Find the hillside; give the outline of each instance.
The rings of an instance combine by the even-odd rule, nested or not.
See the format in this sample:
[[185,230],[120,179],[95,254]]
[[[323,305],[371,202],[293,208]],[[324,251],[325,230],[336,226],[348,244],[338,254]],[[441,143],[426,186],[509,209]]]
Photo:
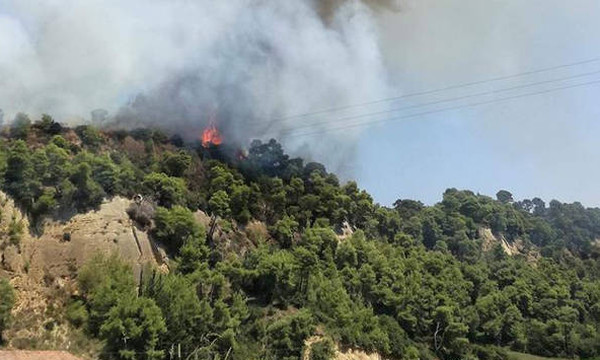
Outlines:
[[6,348],[69,350],[88,358],[127,359],[168,359],[181,353],[183,358],[220,359],[350,359],[373,358],[398,359],[510,359],[509,350],[543,356],[592,358],[600,355],[600,269],[599,264],[600,210],[552,201],[548,205],[539,198],[516,201],[508,191],[499,191],[495,199],[468,191],[448,189],[439,203],[428,207],[417,201],[400,199],[391,207],[380,206],[353,182],[343,184],[321,164],[288,157],[275,139],[265,143],[255,140],[246,151],[232,144],[186,144],[179,138],[154,129],[100,130],[88,125],[67,129],[46,116],[34,123],[21,114],[12,126],[4,129],[0,146],[2,265],[0,287],[0,323]]
[[[134,227],[126,212],[130,202],[122,198],[114,198],[101,204],[98,210],[76,215],[64,222],[54,221],[45,223],[42,235],[30,234],[28,230],[21,233],[18,244],[12,244],[4,239],[0,253],[2,261],[0,272],[3,277],[8,277],[16,292],[16,300],[13,309],[14,325],[5,332],[6,346],[14,348],[43,348],[48,349],[59,348],[69,350],[72,337],[76,336],[66,324],[65,316],[54,308],[63,309],[70,297],[77,293],[77,286],[74,280],[78,269],[97,253],[111,254],[118,253],[121,259],[131,264],[134,276],[138,279],[143,267],[151,265],[157,267],[161,265],[156,260],[147,233]],[[28,220],[5,194],[0,194],[3,201],[0,210],[2,215],[3,233],[7,232],[7,225],[15,221],[22,224],[24,231],[28,226]]]

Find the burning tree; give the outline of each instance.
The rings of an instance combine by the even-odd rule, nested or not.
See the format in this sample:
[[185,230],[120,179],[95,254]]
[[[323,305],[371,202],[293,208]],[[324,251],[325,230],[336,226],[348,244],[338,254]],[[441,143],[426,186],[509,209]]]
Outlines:
[[202,134],[202,146],[206,148],[208,148],[212,145],[219,145],[221,144],[223,140],[221,135],[217,128],[213,122],[211,122],[207,128],[205,128]]

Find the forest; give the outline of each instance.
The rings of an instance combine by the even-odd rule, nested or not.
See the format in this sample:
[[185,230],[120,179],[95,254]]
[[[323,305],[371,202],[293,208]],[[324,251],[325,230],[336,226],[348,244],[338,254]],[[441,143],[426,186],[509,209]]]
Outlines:
[[[113,130],[84,125],[68,129],[46,115],[35,121],[20,113],[14,122],[4,129],[0,142],[0,186],[29,215],[31,230],[12,223],[10,241],[18,244],[20,231],[41,231],[45,219],[96,209],[106,198],[117,196],[133,198],[137,193],[152,201],[152,207],[129,214],[142,227],[150,229],[153,239],[165,245],[172,260],[169,272],[147,271],[138,285],[129,266],[116,255],[98,255],[77,272],[78,295],[73,295],[65,312],[72,326],[103,342],[102,358],[152,360],[172,358],[175,351],[190,359],[332,359],[336,347],[360,349],[380,354],[384,359],[507,359],[509,350],[551,357],[592,359],[600,357],[600,209],[539,198],[516,200],[509,191],[501,190],[493,198],[466,190],[446,189],[440,202],[429,207],[416,200],[399,199],[390,207],[380,205],[354,182],[343,183],[320,163],[290,157],[276,140],[253,141],[242,156],[226,144],[207,148],[156,129]],[[234,242],[241,232],[250,240],[250,245],[223,248],[207,237],[207,229],[194,219],[197,209],[216,216],[219,228]],[[7,280],[0,281],[0,331],[12,320],[9,313],[15,297]],[[503,244],[519,244],[519,251],[509,254]],[[308,350],[307,339],[314,339]]]

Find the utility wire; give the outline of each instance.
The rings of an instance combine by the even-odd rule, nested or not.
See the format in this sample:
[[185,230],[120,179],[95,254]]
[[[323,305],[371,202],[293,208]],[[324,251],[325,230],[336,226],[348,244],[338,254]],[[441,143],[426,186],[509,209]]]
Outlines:
[[472,86],[493,82],[512,79],[524,76],[532,75],[550,71],[598,62],[600,61],[600,57],[544,68],[491,78],[471,82],[461,83],[444,87],[392,97],[354,104],[347,105],[298,114],[259,120],[248,123],[253,125],[288,120],[344,110],[398,100],[425,95]]
[[445,99],[428,102],[420,104],[412,105],[391,109],[368,113],[349,116],[340,118],[302,125],[292,128],[295,130],[316,127],[333,123],[362,118],[392,113],[404,110],[415,109],[452,102],[483,96],[497,94],[510,91],[563,81],[589,76],[593,75],[600,74],[600,70],[584,73],[571,76],[519,85],[506,88],[488,91],[466,95]]
[[585,86],[600,84],[600,80],[596,80],[588,82],[565,86],[557,87],[551,89],[506,97],[490,100],[455,106],[412,114],[403,116],[377,120],[375,121],[361,122],[335,128],[331,128],[313,132],[295,133],[293,130],[279,134],[267,135],[267,137],[272,136],[277,136],[281,138],[290,138],[315,135],[323,134],[323,133],[349,129],[383,123],[418,117],[450,111],[479,106],[505,101],[544,94]]

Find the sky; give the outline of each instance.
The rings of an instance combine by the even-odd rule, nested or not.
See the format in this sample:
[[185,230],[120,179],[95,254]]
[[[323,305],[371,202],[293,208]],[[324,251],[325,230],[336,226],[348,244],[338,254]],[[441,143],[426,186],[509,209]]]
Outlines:
[[[130,126],[157,125],[194,138],[214,118],[227,138],[243,144],[256,137],[280,139],[291,154],[324,163],[344,180],[355,180],[382,204],[390,205],[397,199],[412,198],[430,204],[439,201],[446,188],[468,189],[491,196],[501,189],[510,190],[517,199],[537,197],[599,206],[600,121],[599,84],[576,85],[600,80],[600,61],[562,66],[600,57],[600,2],[596,0],[412,0],[236,0],[224,1],[202,0],[8,0],[0,1],[0,105],[7,123],[21,110],[36,118],[45,112],[66,123],[90,121],[91,110],[106,109],[110,117]],[[288,116],[356,104],[362,105],[310,116]],[[424,92],[428,94],[389,101],[372,101]],[[526,72],[535,73],[497,81],[484,81]],[[451,87],[478,81],[475,86]],[[433,94],[430,90],[450,88]],[[370,126],[353,126],[366,121]],[[535,72],[550,67],[553,71]]]
[[[600,141],[600,85],[596,84],[452,111],[387,122],[369,128],[361,135],[355,172],[358,182],[383,204],[390,205],[397,199],[416,199],[430,204],[439,201],[445,189],[453,187],[470,190],[492,196],[500,189],[510,190],[516,198],[531,198],[537,196],[547,200],[579,201],[588,206],[600,206]],[[419,0],[407,3],[399,13],[381,15],[380,21],[385,30],[382,48],[394,83],[400,87],[400,95],[418,92],[578,62],[600,57],[600,1],[515,0],[489,1],[467,0]],[[460,89],[396,102],[400,106],[426,102],[592,72],[600,69],[600,63],[591,63],[506,81],[487,83],[466,89]],[[598,80],[598,74],[567,81],[460,102],[492,99],[550,88],[559,85]]]

